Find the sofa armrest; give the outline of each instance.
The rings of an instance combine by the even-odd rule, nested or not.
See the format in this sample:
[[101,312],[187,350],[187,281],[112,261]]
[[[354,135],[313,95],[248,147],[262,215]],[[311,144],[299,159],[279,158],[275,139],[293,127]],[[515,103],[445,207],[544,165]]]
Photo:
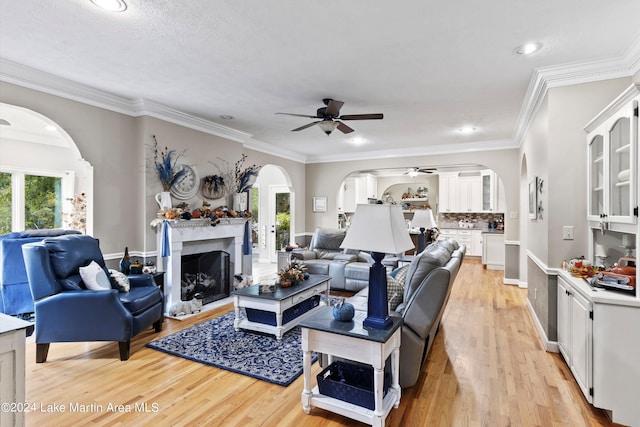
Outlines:
[[423,281],[418,287],[408,301],[403,301],[404,309],[402,312],[405,326],[410,328],[419,336],[423,339],[426,338],[430,330],[442,312],[443,306],[446,302],[446,297],[448,292],[450,275],[448,270],[441,268],[437,268],[432,271]]
[[293,250],[291,256],[292,259],[301,260],[305,260],[316,259],[316,254],[314,251],[304,250]]

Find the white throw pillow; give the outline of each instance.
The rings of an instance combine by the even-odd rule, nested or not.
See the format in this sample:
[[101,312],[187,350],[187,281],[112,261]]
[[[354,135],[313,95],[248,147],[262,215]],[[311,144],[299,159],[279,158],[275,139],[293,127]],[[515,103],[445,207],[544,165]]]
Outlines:
[[105,291],[113,289],[106,273],[99,264],[93,261],[87,266],[79,268],[80,275],[87,289],[99,291]]
[[130,284],[129,279],[127,275],[119,271],[113,269],[109,269],[109,273],[114,280],[117,286],[119,291],[124,292],[129,292],[130,288]]

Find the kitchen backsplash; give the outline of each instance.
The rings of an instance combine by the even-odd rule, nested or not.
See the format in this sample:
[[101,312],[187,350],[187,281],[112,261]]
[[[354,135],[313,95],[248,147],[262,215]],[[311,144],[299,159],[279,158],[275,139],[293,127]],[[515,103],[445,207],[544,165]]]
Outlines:
[[502,224],[504,223],[504,213],[456,213],[446,212],[438,214],[438,228],[460,228],[459,224],[461,220],[473,224],[473,228],[487,230],[489,223],[493,224],[495,222]]

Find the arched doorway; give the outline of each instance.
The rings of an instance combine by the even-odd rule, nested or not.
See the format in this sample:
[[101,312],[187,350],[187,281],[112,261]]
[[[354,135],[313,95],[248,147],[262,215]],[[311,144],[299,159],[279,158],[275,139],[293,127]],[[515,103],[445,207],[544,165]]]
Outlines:
[[[277,253],[285,246],[294,242],[293,230],[295,230],[295,194],[292,187],[290,177],[284,169],[275,165],[266,165],[262,167],[250,194],[252,205],[252,210],[255,216],[253,228],[253,253],[254,267],[258,263],[273,264],[274,269],[277,262]],[[254,268],[255,271],[262,271],[262,268]]]
[[[1,232],[18,231],[31,228],[74,228],[89,234],[93,234],[93,167],[82,156],[74,141],[64,129],[51,119],[32,110],[0,102],[0,197],[4,197],[1,204],[0,215]],[[47,203],[42,202],[43,197],[47,199]]]

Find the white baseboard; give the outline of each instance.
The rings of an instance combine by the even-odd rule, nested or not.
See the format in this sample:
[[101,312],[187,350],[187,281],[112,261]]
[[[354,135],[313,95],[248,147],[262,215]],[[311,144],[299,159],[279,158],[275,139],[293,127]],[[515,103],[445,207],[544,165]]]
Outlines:
[[518,279],[508,278],[505,277],[503,281],[504,284],[511,285],[519,285],[519,283],[520,283]]
[[527,299],[527,306],[528,310],[536,328],[538,335],[541,340],[543,346],[547,352],[559,353],[558,343],[554,341],[549,341],[543,328],[541,325],[533,307]]

